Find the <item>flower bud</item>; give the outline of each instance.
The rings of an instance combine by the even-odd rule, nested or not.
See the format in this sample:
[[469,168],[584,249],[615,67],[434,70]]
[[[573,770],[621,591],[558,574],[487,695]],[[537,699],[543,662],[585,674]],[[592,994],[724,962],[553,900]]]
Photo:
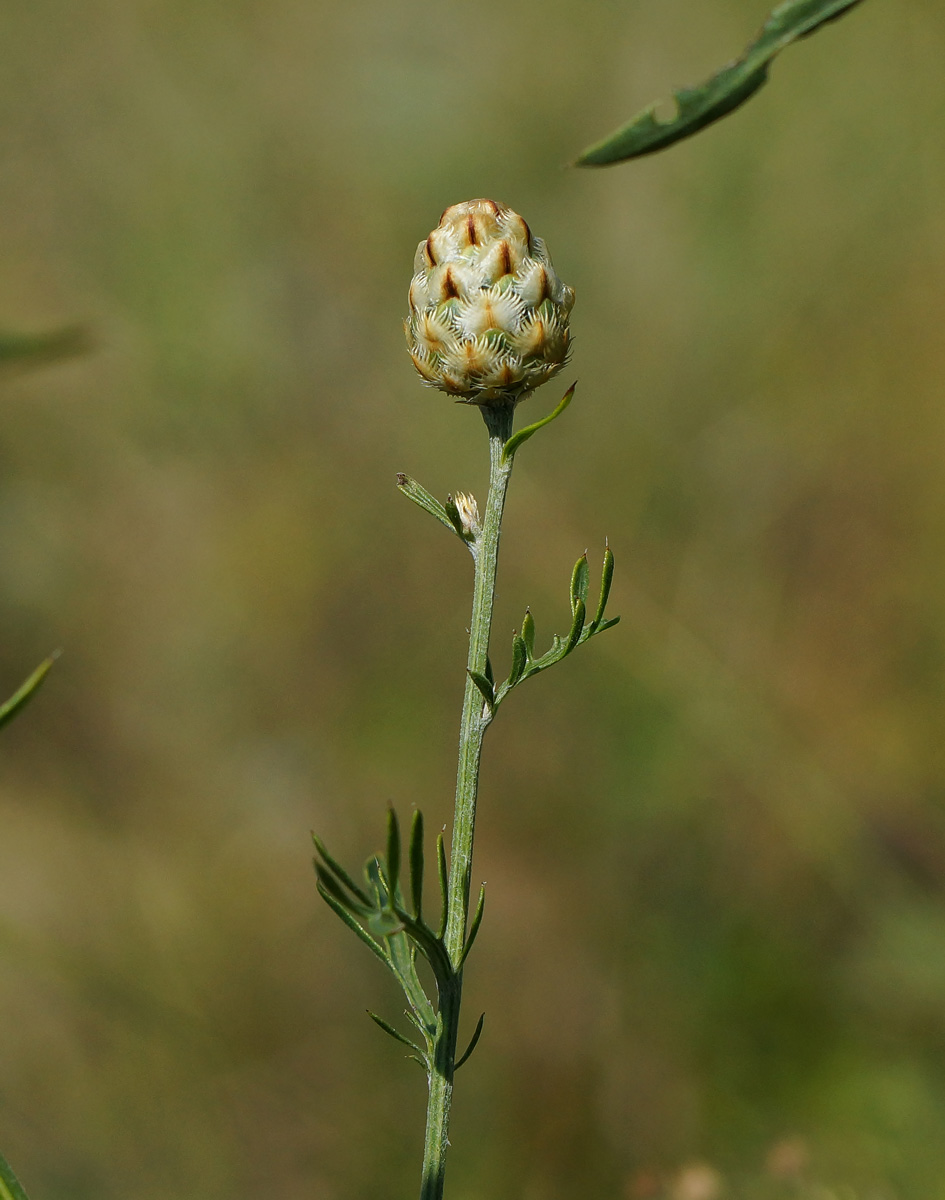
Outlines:
[[437,228],[418,246],[408,298],[410,313],[405,323],[407,346],[415,367],[425,382],[464,402],[483,405],[516,403],[561,370],[569,354],[569,317],[575,293],[558,278],[542,239],[533,236],[525,220],[509,208],[486,198],[450,206],[444,213]]

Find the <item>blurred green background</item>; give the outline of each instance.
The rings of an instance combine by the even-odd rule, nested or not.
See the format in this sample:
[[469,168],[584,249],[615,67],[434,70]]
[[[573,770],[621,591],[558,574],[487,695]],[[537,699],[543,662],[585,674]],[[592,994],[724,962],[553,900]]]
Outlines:
[[602,172],[568,170],[569,159],[674,84],[695,82],[743,48],[766,14],[759,0],[486,0],[481,4],[311,0],[14,0],[0,9],[0,327],[31,332],[81,320],[96,343],[90,354],[0,379],[0,691],[7,695],[54,646],[66,651],[37,701],[3,736],[0,764],[0,1144],[37,1200],[384,1199],[416,1195],[425,1089],[422,1076],[362,1014],[400,1012],[395,986],[315,896],[308,830],[353,864],[381,845],[385,804],[422,805],[433,830],[449,818],[470,583],[468,556],[393,488],[406,470],[437,494],[484,487],[485,432],[477,414],[419,386],[400,332],[414,248],[450,202],[491,195],[525,214],[578,294],[573,365],[522,412],[534,420],[580,378],[572,409],[518,456],[500,574],[496,669],[527,602],[543,639],[566,623],[569,568],[586,545],[596,565],[606,534],[618,555],[614,631],[511,700],[488,737],[476,874],[488,882],[487,918],[467,975],[467,1027],[486,1009],[484,1041],[458,1081],[448,1191],[452,1200],[633,1200],[795,1195],[886,1200],[945,1196],[945,19],[940,0],[874,0],[783,56],[768,87],[738,115],[663,155]]

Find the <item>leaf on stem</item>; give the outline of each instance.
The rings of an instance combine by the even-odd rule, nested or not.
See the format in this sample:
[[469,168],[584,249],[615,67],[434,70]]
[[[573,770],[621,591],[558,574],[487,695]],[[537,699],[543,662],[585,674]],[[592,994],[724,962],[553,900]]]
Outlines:
[[564,657],[572,651],[577,645],[580,639],[584,629],[585,611],[585,605],[583,600],[578,600],[574,609],[572,627],[563,652],[560,657]]
[[344,906],[323,886],[322,881],[317,880],[317,889],[322,898],[335,913],[386,966],[393,970],[393,965],[381,946],[360,924]]
[[387,855],[386,859],[389,891],[391,904],[396,897],[399,881],[401,850],[401,842],[399,824],[394,808],[389,806],[388,813],[387,844]]
[[423,1049],[417,1045],[409,1038],[402,1034],[392,1025],[377,1014],[370,1010],[366,1010],[368,1015],[381,1029],[392,1037],[396,1041],[410,1048],[420,1055],[422,1060],[426,1061],[426,1055]]
[[414,813],[411,827],[409,847],[411,896],[414,914],[419,920],[422,910],[422,896],[424,872],[424,856],[423,843],[424,829],[422,812],[418,809]]
[[441,896],[441,921],[437,936],[442,940],[446,931],[448,919],[449,877],[444,837],[442,831],[437,838],[437,859],[438,873]]
[[471,922],[470,928],[457,970],[461,970],[477,936],[483,918],[485,898],[485,884],[481,885],[476,911]]
[[0,728],[11,720],[29,701],[34,695],[45,679],[59,655],[58,651],[46,658],[7,701],[0,706]]
[[786,0],[771,13],[758,36],[741,56],[698,86],[674,90],[675,112],[669,120],[662,120],[656,114],[657,104],[649,106],[627,124],[583,152],[575,164],[582,166],[605,166],[654,152],[696,133],[738,108],[766,83],[771,62],[784,48],[850,11],[861,0]]
[[510,459],[522,444],[530,438],[538,431],[549,424],[564,412],[570,403],[577,385],[575,381],[568,390],[558,405],[550,414],[538,421],[523,428],[506,441],[502,456],[504,462]]
[[519,634],[513,634],[512,653],[512,662],[507,684],[508,688],[514,687],[521,677],[527,664],[528,658],[528,653],[525,641]]
[[[373,908],[374,906],[370,897],[353,879],[348,873],[329,853],[323,842],[312,832],[312,840],[318,854],[324,862],[325,865],[340,883],[345,887],[367,908]],[[316,860],[316,871],[319,865]]]
[[527,608],[523,618],[521,635],[526,647],[527,652],[530,659],[534,657],[535,630],[535,622],[529,608]]
[[454,1072],[460,1068],[469,1058],[478,1044],[483,1029],[485,1012],[480,1017],[473,1035],[466,1050],[454,1066]]
[[573,569],[570,590],[572,615],[576,612],[578,601],[586,604],[589,582],[589,568],[587,558],[587,551],[577,561]]
[[495,691],[493,686],[485,676],[477,672],[466,669],[470,678],[482,695],[486,703],[490,710],[494,709],[495,701]]
[[599,629],[603,618],[613,579],[615,562],[613,553],[605,540],[605,550],[602,571],[600,596],[594,619],[591,623],[591,628],[595,633]]
[[403,473],[397,473],[397,487],[406,496],[426,512],[433,516],[452,532],[462,536],[451,520],[445,507],[431,494],[415,480]]
[[509,677],[497,688],[495,695],[495,706],[499,705],[514,687],[558,662],[591,637],[617,623],[619,618],[603,620],[606,604],[609,597],[614,571],[614,557],[609,545],[605,543],[600,595],[593,621],[585,624],[587,617],[586,600],[589,584],[589,571],[586,552],[576,563],[572,573],[570,589],[570,600],[572,611],[572,623],[567,637],[555,634],[550,649],[538,658],[534,657],[535,621],[527,609],[522,625],[522,635],[513,635],[513,660]]
[[352,899],[345,889],[328,868],[316,860],[314,862],[318,886],[323,890],[332,895],[338,903],[342,905],[348,910],[366,916],[372,911],[370,907],[362,905]]

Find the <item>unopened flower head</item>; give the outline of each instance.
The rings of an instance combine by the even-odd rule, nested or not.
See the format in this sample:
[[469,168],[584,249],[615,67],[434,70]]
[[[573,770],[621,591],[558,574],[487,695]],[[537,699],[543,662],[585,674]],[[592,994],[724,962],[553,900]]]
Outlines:
[[468,537],[476,537],[480,531],[480,518],[477,501],[473,495],[458,491],[453,499],[464,534]]
[[542,239],[533,236],[525,220],[509,208],[486,198],[450,206],[444,213],[437,228],[418,246],[409,293],[410,314],[404,325],[412,362],[425,382],[462,401],[480,405],[516,403],[558,372],[567,360],[569,349],[568,317],[574,302],[574,292],[558,278]]

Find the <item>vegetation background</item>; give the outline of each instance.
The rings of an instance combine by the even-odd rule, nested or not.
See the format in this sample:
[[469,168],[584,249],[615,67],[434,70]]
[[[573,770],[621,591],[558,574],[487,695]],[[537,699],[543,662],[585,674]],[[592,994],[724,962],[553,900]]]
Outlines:
[[806,1176],[842,1197],[927,1198],[945,1190],[945,141],[945,10],[938,0],[873,0],[780,59],[769,87],[738,115],[667,154],[603,172],[567,170],[568,159],[674,84],[696,82],[744,46],[766,14],[761,0],[483,0],[482,4],[314,0],[16,0],[0,9],[0,326],[29,332],[83,320],[96,342],[89,355],[3,379],[0,441],[0,675],[6,695],[52,647],[66,650],[39,699],[4,735],[0,760],[0,1134],[34,1200],[208,1200],[250,1194],[290,1200],[384,1200],[416,1192],[425,1081],[362,1013],[399,1011],[394,986],[317,899],[309,860],[311,827],[348,861],[381,847],[385,804],[422,805],[433,828],[449,818],[471,571],[462,550],[394,491],[394,472],[406,469],[436,493],[484,486],[485,436],[478,416],[419,386],[404,353],[400,323],[414,249],[448,203],[485,194],[514,205],[548,241],[561,275],[578,290],[573,369],[526,407],[537,418],[579,377],[570,412],[519,456],[500,574],[499,649],[530,603],[542,638],[566,623],[569,568],[586,545],[594,563],[607,534],[618,555],[615,631],[505,707],[488,740],[476,875],[489,881],[486,919],[467,979],[467,1022],[487,1010],[486,1035],[458,1090],[449,1186],[454,1200],[626,1200],[653,1195],[787,1195]]

